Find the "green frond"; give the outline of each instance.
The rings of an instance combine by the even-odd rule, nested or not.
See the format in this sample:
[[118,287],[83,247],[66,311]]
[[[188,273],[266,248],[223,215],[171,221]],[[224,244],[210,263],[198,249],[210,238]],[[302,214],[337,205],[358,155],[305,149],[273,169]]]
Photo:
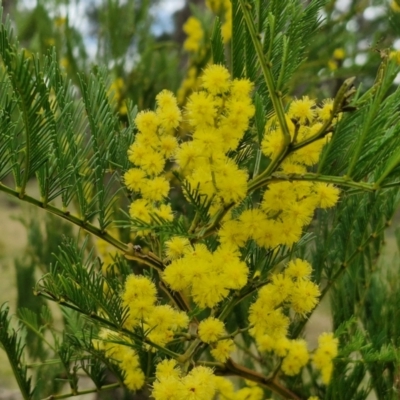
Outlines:
[[243,18],[243,14],[239,4],[239,0],[232,0],[232,31],[231,46],[232,78],[240,78],[243,76],[245,69],[245,26]]
[[11,366],[22,396],[23,396],[24,400],[32,400],[34,393],[34,388],[31,382],[31,377],[28,377],[27,368],[22,363],[24,345],[22,343],[21,338],[15,330],[11,328],[11,323],[9,315],[9,308],[4,303],[0,308],[0,340],[1,346],[6,353]]
[[216,64],[226,65],[225,50],[222,37],[221,29],[221,25],[220,18],[216,17],[214,22],[211,39],[211,46],[213,63]]
[[78,247],[73,241],[67,241],[60,249],[60,253],[57,257],[57,262],[36,286],[35,290],[37,294],[44,293],[54,301],[73,306],[71,308],[79,309],[81,313],[89,316],[104,314],[114,325],[121,326],[126,316],[122,305],[122,301],[118,291],[110,290],[104,290],[105,286],[108,282],[101,272],[101,266],[98,259],[95,259],[92,252],[85,256],[87,241],[87,237],[82,247]]

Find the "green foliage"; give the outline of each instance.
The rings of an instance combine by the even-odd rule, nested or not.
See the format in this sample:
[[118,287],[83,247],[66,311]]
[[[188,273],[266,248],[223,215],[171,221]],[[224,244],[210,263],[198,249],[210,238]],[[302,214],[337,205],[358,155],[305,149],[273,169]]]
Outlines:
[[9,315],[8,317],[9,308],[3,304],[0,309],[0,342],[2,347],[6,353],[19,387],[21,393],[25,400],[33,399],[34,388],[31,383],[31,378],[28,377],[27,371],[27,367],[22,364],[23,346],[21,338],[16,331],[11,328],[11,323]]
[[[215,18],[209,46],[191,58],[190,65],[204,66],[211,52],[213,63],[231,66],[232,78],[249,78],[254,84],[254,118],[235,149],[227,152],[227,159],[250,174],[245,198],[235,203],[220,201],[217,195],[208,197],[168,163],[167,170],[175,177],[170,195],[176,216],[171,221],[152,213],[147,221],[126,214],[128,202],[138,197],[125,189],[122,176],[132,166],[126,155],[138,132],[135,121],[138,111],[155,105],[155,95],[163,88],[177,88],[180,75],[177,43],[151,34],[150,2],[109,0],[91,15],[93,26],[102,27],[96,59],[103,66],[91,66],[81,34],[66,19],[57,30],[52,25],[50,8],[40,1],[19,36],[26,42],[33,27],[38,27],[37,36],[30,43],[30,50],[40,50],[38,57],[23,49],[15,38],[9,19],[0,28],[0,83],[0,191],[49,212],[54,217],[40,222],[30,218],[24,222],[29,234],[29,247],[23,260],[16,260],[18,294],[33,287],[36,297],[20,298],[18,316],[26,331],[27,349],[34,362],[35,391],[23,362],[24,342],[12,328],[6,305],[0,309],[0,342],[8,357],[24,399],[38,399],[70,388],[65,397],[128,386],[127,371],[120,359],[104,350],[106,346],[134,350],[147,384],[154,384],[156,366],[165,358],[177,359],[186,375],[200,365],[213,367],[216,375],[236,375],[240,387],[246,378],[261,387],[263,397],[305,399],[313,395],[325,399],[366,399],[373,391],[379,400],[396,397],[400,327],[397,313],[400,289],[397,270],[381,261],[386,229],[393,222],[399,202],[400,142],[399,88],[394,83],[400,69],[388,50],[378,50],[382,61],[376,73],[377,61],[374,57],[359,77],[365,84],[356,89],[349,74],[356,69],[338,66],[327,88],[322,81],[334,49],[344,44],[356,56],[355,43],[344,27],[356,14],[355,1],[340,22],[334,20],[333,3],[324,1],[232,0],[232,39],[229,47],[223,43],[221,16]],[[221,248],[218,234],[228,219],[239,220],[244,211],[257,209],[265,190],[280,182],[327,183],[341,187],[340,201],[332,210],[319,210],[296,244],[262,249],[253,238],[240,247],[237,254],[248,270],[247,284],[230,292],[215,307],[203,309],[186,293],[172,289],[165,281],[166,270],[174,260],[168,255],[168,240],[177,236],[188,240],[188,246],[202,245],[212,253]],[[312,279],[321,287],[320,301],[329,296],[333,330],[340,343],[330,384],[325,385],[311,363],[296,377],[282,374],[282,358],[271,352],[261,351],[248,323],[249,312],[261,288],[269,285],[274,275],[283,273],[288,262],[299,257],[313,261]],[[173,332],[171,341],[163,345],[150,338],[158,326],[150,327],[144,322],[128,330],[129,311],[123,299],[126,280],[133,270],[151,279],[160,290],[157,300],[189,315],[193,326],[186,332]],[[286,120],[290,97],[304,93],[311,96],[329,93],[335,95],[331,115],[313,136],[297,143],[289,133],[289,121],[300,131],[299,119]],[[198,338],[197,325],[210,315],[224,322],[228,339],[234,338],[241,365],[229,358],[224,362],[210,361],[212,348]],[[318,164],[301,173],[286,173],[280,168],[286,159],[329,135],[333,137],[324,149]],[[261,150],[267,124],[274,118],[282,131],[283,143],[276,157],[266,157]],[[292,318],[287,339],[300,339],[305,335],[312,312],[293,316],[287,308],[284,316]],[[83,373],[94,385],[85,392],[80,391],[79,378]],[[58,222],[60,218],[93,236],[80,235]],[[59,323],[46,302],[56,303],[63,313]],[[179,141],[190,141],[192,133],[182,125]],[[55,35],[55,48],[49,49],[45,40]],[[325,64],[313,65],[318,53]],[[137,58],[132,68],[127,66],[134,53]],[[38,268],[43,276],[34,286]],[[127,78],[122,88],[117,85],[121,77]],[[331,31],[332,43],[322,36]],[[66,58],[66,68],[60,67],[60,60]],[[399,16],[392,12],[389,16],[393,22]],[[39,196],[31,194],[36,183]],[[393,25],[390,35],[398,29]]]

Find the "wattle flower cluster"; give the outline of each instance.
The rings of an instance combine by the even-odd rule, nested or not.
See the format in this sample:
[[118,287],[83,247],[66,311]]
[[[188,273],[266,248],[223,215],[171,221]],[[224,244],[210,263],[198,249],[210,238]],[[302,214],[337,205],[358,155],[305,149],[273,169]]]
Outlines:
[[[241,261],[238,250],[229,246],[220,246],[215,252],[211,253],[204,244],[196,244],[192,248],[187,241],[179,255],[176,244],[186,240],[181,238],[174,238],[166,245],[173,249],[174,255],[174,259],[166,268],[163,275],[163,280],[174,290],[178,291],[185,290],[189,290],[193,300],[200,308],[212,308],[228,296],[231,290],[236,290],[240,289],[246,285],[248,276],[248,268],[245,262]],[[171,249],[168,254],[172,255]]]
[[186,376],[182,373],[175,360],[164,360],[157,365],[156,372],[156,380],[153,385],[152,397],[156,400],[208,400],[212,399],[223,400],[264,400],[264,393],[262,389],[258,387],[245,387],[235,392],[234,386],[231,381],[224,378],[215,376],[210,368],[200,366],[193,368]]
[[120,367],[124,374],[124,383],[129,390],[135,391],[141,389],[145,383],[145,376],[140,366],[140,361],[137,353],[133,348],[117,343],[113,343],[119,341],[130,342],[129,338],[125,337],[110,330],[102,329],[99,335],[99,339],[94,339],[93,344],[96,349],[104,351],[106,356],[114,363]]
[[281,273],[273,275],[270,282],[259,290],[257,299],[249,309],[249,321],[253,328],[249,331],[254,337],[260,351],[273,352],[278,356],[283,358],[282,365],[283,372],[288,375],[294,375],[300,372],[301,368],[309,362],[309,356],[306,342],[302,340],[291,340],[287,338],[290,321],[287,310],[292,309],[296,314],[304,315],[312,311],[317,304],[320,293],[317,285],[310,281],[312,267],[307,261],[297,259],[289,262],[287,268]]
[[195,92],[189,97],[186,110],[186,117],[193,132],[191,141],[182,144],[176,154],[175,158],[181,172],[193,188],[198,188],[200,193],[214,200],[215,204],[228,204],[232,202],[240,202],[246,196],[248,175],[246,171],[238,168],[237,164],[227,156],[228,152],[236,149],[245,132],[249,126],[249,121],[255,111],[250,96],[253,86],[248,79],[236,79],[231,81],[229,71],[221,65],[211,65],[204,72],[200,91]]
[[[314,141],[289,154],[280,165],[277,174],[282,174],[283,180],[271,181],[264,193],[260,206],[244,211],[238,218],[225,221],[219,232],[220,242],[242,247],[250,239],[254,240],[260,247],[273,248],[280,245],[291,246],[299,240],[303,232],[303,228],[311,222],[316,208],[326,208],[333,207],[339,199],[339,190],[331,184],[317,182],[297,181],[290,181],[291,174],[301,175],[307,173],[307,167],[316,163],[324,146],[329,140],[330,136]],[[315,102],[303,96],[303,99],[292,101],[286,119],[293,144],[301,143],[317,135],[325,122],[330,120],[333,107],[333,100],[326,100],[321,107],[316,107]],[[284,136],[276,117],[272,117],[267,122],[261,147],[264,154],[272,160],[280,154],[284,147]]]
[[316,367],[321,370],[323,384],[328,384],[330,381],[333,369],[333,364],[332,360],[337,356],[338,352],[338,339],[334,337],[332,333],[323,333],[318,339],[319,346],[315,352],[313,356],[313,361]]
[[[143,347],[155,351],[180,336],[194,345],[209,346],[211,357],[224,364],[236,349],[234,337],[237,333],[230,333],[215,312],[220,303],[245,287],[248,282],[249,268],[240,250],[250,240],[260,247],[272,249],[282,246],[292,247],[301,237],[304,229],[311,221],[316,208],[327,208],[335,205],[339,197],[339,190],[330,184],[296,180],[317,162],[323,147],[330,137],[320,138],[321,127],[334,124],[338,117],[332,118],[333,101],[327,100],[320,108],[311,100],[306,97],[291,103],[286,116],[292,144],[307,143],[295,151],[290,151],[265,185],[259,202],[224,216],[221,227],[213,232],[217,240],[213,249],[208,248],[200,234],[195,240],[172,234],[159,237],[164,266],[159,278],[173,291],[188,295],[198,309],[211,309],[209,316],[198,323],[197,332],[189,331],[189,315],[169,306],[158,304],[156,288],[151,280],[143,276],[131,275],[127,278],[122,295],[123,304],[129,311],[124,328],[145,334],[147,342]],[[169,200],[170,184],[165,170],[172,168],[194,189],[210,201],[210,215],[217,209],[227,210],[242,203],[248,194],[248,172],[237,165],[234,156],[255,112],[251,97],[253,85],[248,79],[232,79],[227,69],[220,65],[210,65],[204,71],[199,89],[190,95],[183,116],[172,93],[163,90],[157,97],[157,110],[140,112],[135,120],[139,133],[129,151],[129,159],[135,166],[126,172],[124,178],[126,185],[136,196],[129,209],[133,220],[155,224],[174,220]],[[290,376],[298,374],[311,358],[305,340],[289,340],[288,333],[292,315],[304,317],[314,309],[320,295],[319,287],[311,281],[312,267],[307,261],[296,259],[289,262],[285,269],[272,275],[258,291],[258,297],[249,309],[249,324],[246,328],[253,337],[259,350],[272,353],[281,358],[281,371]],[[198,400],[215,398],[237,400],[251,398],[256,400],[264,398],[261,388],[244,388],[235,392],[230,381],[214,376],[211,369],[198,365],[185,374],[179,369],[175,360],[165,360],[158,364],[152,395],[156,400],[187,399]],[[313,357],[314,364],[322,371],[323,381],[328,383],[333,367],[332,360],[337,354],[336,339],[328,335],[322,339]],[[262,147],[263,154],[272,160],[281,155],[284,148],[283,134],[275,117],[271,117],[267,122]],[[187,141],[178,142],[176,132],[182,121],[187,124],[190,134]],[[199,226],[189,229],[188,236],[197,235]],[[141,235],[148,233],[141,226]]]
[[181,113],[174,96],[171,92],[165,90],[157,95],[157,111],[142,111],[136,117],[135,122],[139,132],[136,136],[135,141],[130,147],[128,154],[130,160],[136,167],[128,170],[124,176],[125,183],[128,189],[134,191],[141,197],[132,202],[129,210],[131,217],[148,223],[152,221],[152,214],[163,220],[169,221],[173,219],[172,208],[164,201],[168,195],[170,188],[169,182],[164,171],[167,160],[174,154],[178,145],[174,133],[181,120]]
[[[157,305],[157,292],[154,283],[149,279],[143,276],[131,274],[127,278],[122,296],[124,306],[128,307],[129,314],[125,323],[124,327],[130,330],[137,328],[143,329],[149,332],[145,335],[150,341],[160,346],[164,346],[174,338],[174,333],[179,330],[188,328],[189,318],[184,312],[176,310],[168,305]],[[155,350],[151,345],[151,350]]]
[[[301,99],[293,100],[286,115],[286,122],[291,138],[292,144],[299,144],[316,135],[320,130],[325,122],[330,119],[333,108],[333,100],[329,99],[325,100],[321,107],[317,107],[315,101],[305,96]],[[292,153],[286,158],[282,166],[284,168],[293,168],[293,164],[297,166],[299,170],[305,171],[305,166],[311,166],[317,163],[322,150],[325,144],[329,141],[331,136],[327,135],[325,137],[308,144]],[[261,145],[263,153],[268,157],[273,158],[277,156],[282,150],[284,146],[284,136],[278,120],[274,115],[267,122],[265,129],[265,134]],[[332,123],[336,123],[337,117]]]
[[204,31],[201,24],[200,20],[192,16],[191,15],[183,26],[183,31],[187,34],[187,38],[183,44],[184,49],[189,52],[198,52],[201,46],[201,43],[204,37]]

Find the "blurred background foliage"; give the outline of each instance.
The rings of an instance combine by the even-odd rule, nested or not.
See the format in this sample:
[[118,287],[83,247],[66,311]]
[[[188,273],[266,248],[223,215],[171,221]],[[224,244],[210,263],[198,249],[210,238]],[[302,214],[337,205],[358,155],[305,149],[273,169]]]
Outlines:
[[[209,38],[211,37],[214,19],[217,15],[223,24],[229,22],[229,6],[215,8],[213,0],[90,0],[3,0],[4,15],[9,15],[21,45],[28,52],[43,57],[54,49],[65,73],[76,85],[80,80],[86,80],[97,65],[107,65],[112,81],[110,95],[123,125],[127,120],[127,102],[137,106],[139,110],[154,107],[155,95],[163,89],[168,89],[178,94],[179,103],[184,104],[186,96],[196,87],[196,81],[205,65],[212,60]],[[311,97],[333,97],[345,78],[353,75],[366,89],[373,84],[380,60],[380,52],[389,48],[400,65],[400,5],[394,1],[376,0],[327,0],[322,16],[324,20],[317,35],[312,36],[307,44],[308,56],[291,79],[288,99],[306,94]],[[371,357],[380,357],[375,351],[385,345],[397,346],[400,328],[390,323],[399,319],[392,309],[382,308],[382,304],[400,304],[397,266],[390,262],[393,268],[378,268],[383,244],[383,229],[368,244],[368,257],[353,257],[347,276],[335,286],[332,305],[334,330],[355,315],[361,319],[375,341],[364,351],[371,351]],[[16,276],[17,300],[11,309],[22,308],[22,319],[29,320],[26,313],[34,312],[39,318],[62,327],[66,317],[54,308],[50,318],[43,300],[34,296],[32,290],[38,278],[49,270],[62,238],[76,234],[71,226],[52,217],[14,210],[12,212],[24,227],[28,237],[26,249],[18,255],[13,255],[15,268],[9,271]],[[355,250],[360,243],[346,243],[346,238],[331,237],[328,228],[333,223],[347,221],[350,215],[357,222],[356,214],[368,212],[371,216],[365,231],[369,234],[383,228],[392,218],[398,203],[394,195],[391,201],[369,198],[365,200],[365,209],[358,209],[358,200],[343,201],[337,210],[319,216],[312,226],[318,239],[315,248],[304,252],[314,260],[314,265],[333,264]],[[60,368],[37,369],[37,375],[46,376],[38,388],[37,399],[56,392],[66,378]],[[27,350],[33,363],[52,356],[33,332],[34,328],[26,335]],[[385,376],[379,397],[384,399],[394,379]],[[112,261],[107,249],[97,244],[98,254],[106,265]],[[354,323],[344,334],[351,334],[355,340],[366,340]],[[382,365],[368,372],[378,381],[386,368]],[[224,35],[227,58],[230,59],[229,23]],[[336,254],[328,251],[333,242],[339,243]],[[363,377],[358,368],[367,368],[361,364],[353,369],[352,373]],[[320,395],[335,399],[335,394],[326,393],[322,387]],[[9,299],[9,295],[1,293],[0,304]],[[356,387],[352,399],[363,395]],[[369,289],[353,291],[354,285]],[[391,370],[389,374],[396,375],[399,371]],[[2,246],[0,253],[5,253],[7,248]],[[235,314],[240,321],[240,309]],[[400,84],[400,75],[394,82]],[[118,398],[114,392],[109,398]],[[69,314],[68,321],[74,320]]]

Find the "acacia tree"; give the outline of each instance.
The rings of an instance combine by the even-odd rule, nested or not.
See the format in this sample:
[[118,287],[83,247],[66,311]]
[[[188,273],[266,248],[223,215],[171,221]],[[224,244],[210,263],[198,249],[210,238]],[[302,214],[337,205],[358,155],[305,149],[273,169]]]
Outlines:
[[[400,92],[393,83],[398,73],[397,53],[381,50],[375,81],[369,88],[356,87],[356,77],[346,77],[332,98],[290,98],[294,76],[301,73],[310,43],[321,32],[323,1],[237,1],[208,3],[216,15],[209,42],[201,21],[193,19],[184,27],[189,36],[186,48],[192,53],[190,62],[199,78],[181,92],[180,107],[174,93],[164,89],[155,98],[153,110],[140,110],[130,101],[126,107],[126,120],[118,118],[108,69],[97,65],[87,76],[76,74],[79,91],[71,84],[54,51],[39,59],[22,51],[13,37],[9,21],[0,28],[1,79],[4,88],[1,93],[0,180],[13,178],[14,185],[0,184],[0,191],[73,224],[90,235],[83,241],[74,236],[63,240],[50,268],[34,288],[35,295],[61,306],[65,325],[60,335],[46,306],[38,314],[24,309],[20,314],[21,323],[36,334],[48,348],[47,359],[33,365],[39,369],[33,382],[23,359],[23,341],[11,324],[6,305],[1,308],[0,338],[24,398],[62,398],[121,387],[128,391],[148,390],[155,399],[338,398],[366,399],[372,390],[380,398],[395,398],[398,368],[396,307],[399,290],[395,274],[377,267],[386,227],[390,224],[398,202],[400,152],[398,107]],[[333,331],[320,334],[318,348],[310,348],[303,338],[305,327],[317,304],[329,293],[332,299]],[[71,388],[61,393],[46,393],[35,383],[50,366]],[[26,186],[31,179],[38,183],[40,198],[31,196]],[[79,389],[82,372],[93,382],[93,389]],[[96,251],[89,238],[99,238]]]

